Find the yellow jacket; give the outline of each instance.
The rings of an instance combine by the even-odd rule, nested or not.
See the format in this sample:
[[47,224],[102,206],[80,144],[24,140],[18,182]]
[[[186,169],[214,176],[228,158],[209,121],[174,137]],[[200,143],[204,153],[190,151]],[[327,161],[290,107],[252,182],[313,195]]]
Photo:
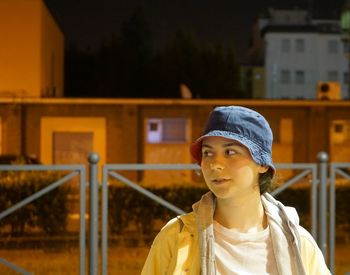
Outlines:
[[[141,274],[146,275],[183,274],[206,274],[210,275],[215,274],[215,254],[210,255],[211,246],[210,244],[211,240],[203,240],[201,230],[198,224],[199,217],[202,222],[203,218],[198,210],[202,205],[205,210],[205,214],[204,220],[212,214],[213,210],[208,204],[216,204],[211,193],[207,193],[197,205],[194,205],[194,212],[177,217],[168,222],[155,238]],[[283,240],[284,236],[272,236],[274,242],[282,242],[282,249],[279,249],[278,245],[273,245],[278,268],[280,274],[298,274],[317,275],[330,274],[320,250],[310,234],[305,229],[298,225],[294,228],[297,232],[294,234],[285,233],[289,236]],[[268,194],[262,198],[268,217],[270,229],[273,229],[274,220],[283,223],[286,221],[286,217],[279,219],[270,216],[276,216],[276,210],[275,203],[279,207],[284,207],[281,203],[275,200]],[[289,210],[283,209],[278,211],[283,213],[289,217]],[[282,241],[288,241],[287,246],[291,249],[285,249],[285,245]],[[298,267],[298,256],[302,263]],[[202,242],[207,242],[204,250]],[[210,227],[210,223],[206,223],[206,228]],[[288,223],[293,223],[293,220],[288,219]],[[286,228],[283,224],[283,233]],[[275,235],[279,233],[275,230]],[[298,236],[292,240],[295,235]],[[294,245],[296,249],[291,248]],[[203,253],[202,250],[208,251]]]

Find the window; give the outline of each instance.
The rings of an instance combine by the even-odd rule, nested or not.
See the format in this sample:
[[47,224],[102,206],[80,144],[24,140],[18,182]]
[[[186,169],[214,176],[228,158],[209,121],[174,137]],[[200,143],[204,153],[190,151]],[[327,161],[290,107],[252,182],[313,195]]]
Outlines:
[[349,72],[344,72],[343,75],[343,83],[345,84],[349,84]]
[[289,52],[290,52],[290,40],[288,39],[282,39],[281,42],[281,51],[286,53]]
[[183,143],[187,142],[188,138],[187,123],[187,119],[183,118],[153,118],[147,120],[147,142],[155,144],[158,143]]
[[350,40],[344,40],[343,42],[344,50],[343,48],[344,52],[345,53],[350,53]]
[[304,71],[300,70],[296,70],[298,71],[295,71],[295,83],[298,84],[304,84],[305,82],[305,75]]
[[290,82],[290,71],[288,70],[281,70],[280,78],[280,82],[283,84],[289,84]]
[[350,121],[348,120],[336,120],[332,122],[331,131],[331,143],[334,144],[334,143],[337,144],[344,146],[344,144],[350,144]]
[[301,53],[305,51],[305,43],[304,39],[296,39],[295,42],[295,50],[297,53]]
[[328,81],[332,81],[335,82],[339,80],[338,72],[336,71],[328,71]]
[[345,125],[336,123],[335,125],[334,123],[334,132],[337,133],[342,133],[343,131],[344,126],[343,128],[343,126]]
[[338,41],[336,40],[329,40],[328,43],[328,52],[333,54],[338,53]]

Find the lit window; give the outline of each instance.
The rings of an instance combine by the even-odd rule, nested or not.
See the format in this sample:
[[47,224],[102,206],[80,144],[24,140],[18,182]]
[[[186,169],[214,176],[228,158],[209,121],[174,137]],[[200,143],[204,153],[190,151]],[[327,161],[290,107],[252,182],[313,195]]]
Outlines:
[[147,120],[147,130],[146,137],[148,143],[184,143],[188,141],[187,124],[188,119],[182,118],[153,118]]

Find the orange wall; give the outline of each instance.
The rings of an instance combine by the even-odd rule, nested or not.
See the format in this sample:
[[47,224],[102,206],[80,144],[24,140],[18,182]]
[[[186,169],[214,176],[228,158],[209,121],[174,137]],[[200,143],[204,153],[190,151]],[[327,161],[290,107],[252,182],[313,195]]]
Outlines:
[[42,16],[41,25],[41,93],[42,96],[56,96],[63,97],[64,83],[63,77],[64,65],[64,38],[63,34],[54,20],[46,6],[42,4],[41,9]]
[[[0,96],[36,97],[40,97],[42,92],[50,81],[47,74],[42,72],[47,70],[47,65],[51,59],[51,55],[46,52],[58,51],[57,58],[62,60],[55,65],[56,76],[58,85],[63,89],[63,36],[56,26],[53,27],[52,19],[42,1],[43,0],[0,0],[0,37],[1,41],[0,46]],[[47,34],[52,32],[52,36]]]

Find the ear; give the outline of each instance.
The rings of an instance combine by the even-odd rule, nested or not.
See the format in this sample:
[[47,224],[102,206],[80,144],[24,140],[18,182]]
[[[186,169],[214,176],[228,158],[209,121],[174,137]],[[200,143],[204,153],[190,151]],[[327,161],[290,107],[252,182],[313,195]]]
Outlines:
[[268,171],[270,167],[266,165],[262,166],[264,165],[260,165],[258,171],[261,175],[262,174]]

